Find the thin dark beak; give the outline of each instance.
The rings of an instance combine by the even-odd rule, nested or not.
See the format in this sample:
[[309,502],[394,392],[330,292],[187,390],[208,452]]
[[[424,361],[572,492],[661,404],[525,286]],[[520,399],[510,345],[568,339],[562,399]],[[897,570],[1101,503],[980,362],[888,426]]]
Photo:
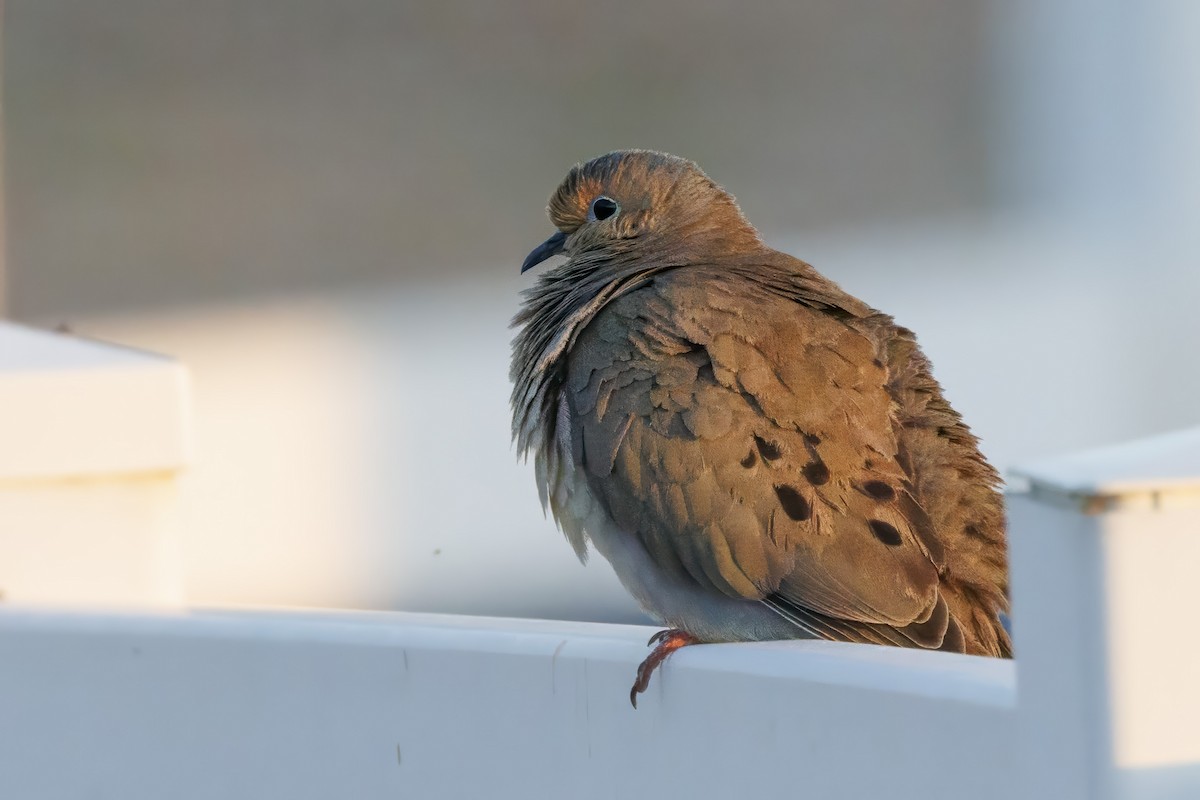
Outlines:
[[562,253],[564,249],[566,237],[565,233],[558,231],[541,244],[530,253],[522,264],[521,271],[523,273],[553,256]]

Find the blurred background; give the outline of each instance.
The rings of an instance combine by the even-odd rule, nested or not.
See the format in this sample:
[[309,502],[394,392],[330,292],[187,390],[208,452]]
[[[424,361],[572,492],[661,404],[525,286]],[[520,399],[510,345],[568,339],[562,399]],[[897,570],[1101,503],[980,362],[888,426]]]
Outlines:
[[532,276],[517,274],[524,255],[550,232],[544,201],[573,163],[618,147],[653,147],[693,158],[733,193],[770,243],[801,257],[918,333],[947,391],[1001,469],[1043,455],[1199,424],[1197,213],[1200,209],[1200,52],[1193,46],[1200,5],[1170,1],[908,0],[868,5],[815,0],[745,4],[712,0],[591,4],[281,0],[7,0],[4,6],[3,84],[7,228],[6,311],[13,319],[168,353],[193,370],[196,456],[181,486],[182,553],[188,603],[381,608],[619,620],[640,619],[601,558],[582,568],[538,506],[531,466],[518,463],[509,441],[507,324]]

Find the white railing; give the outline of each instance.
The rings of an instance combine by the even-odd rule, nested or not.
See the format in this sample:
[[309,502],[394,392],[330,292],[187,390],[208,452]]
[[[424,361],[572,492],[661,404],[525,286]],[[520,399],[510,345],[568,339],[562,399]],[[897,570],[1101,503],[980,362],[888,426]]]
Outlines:
[[[672,655],[635,712],[628,704],[628,689],[652,628],[629,626],[401,613],[171,610],[169,598],[151,586],[141,599],[160,607],[139,612],[53,611],[45,603],[78,602],[78,596],[39,597],[14,567],[23,548],[37,547],[41,515],[78,507],[82,495],[57,495],[54,503],[28,499],[89,484],[130,484],[125,504],[106,502],[59,526],[63,572],[83,579],[106,566],[104,550],[89,549],[86,533],[155,519],[155,490],[139,483],[143,469],[81,480],[0,479],[0,580],[13,584],[0,628],[0,798],[597,797],[1200,798],[1200,648],[1193,642],[1191,589],[1200,554],[1200,431],[1190,431],[1022,469],[1030,491],[1010,498],[1016,662],[824,642],[696,646]],[[171,476],[183,458],[179,367],[156,359],[168,390],[131,392],[159,405],[139,415],[175,419],[151,474]],[[100,365],[70,395],[92,398],[117,375]],[[14,367],[13,330],[0,327],[0,366]],[[142,564],[163,564],[127,548],[121,557]],[[103,585],[95,590],[100,603],[121,602]],[[156,552],[155,536],[140,537],[147,553]]]
[[163,617],[56,615],[11,612],[0,615],[0,781],[17,788],[5,797],[219,798],[704,798],[769,796],[826,798],[1013,797],[1014,676],[1011,662],[818,642],[694,647],[673,655],[634,711],[627,696],[650,629],[634,626],[398,614],[301,614],[207,613]]
[[1019,470],[1031,483],[1030,494],[1009,498],[1012,584],[1020,675],[1017,761],[1026,797],[1200,797],[1200,644],[1195,637],[1194,600],[1200,556],[1200,427],[1120,446],[1054,459]]

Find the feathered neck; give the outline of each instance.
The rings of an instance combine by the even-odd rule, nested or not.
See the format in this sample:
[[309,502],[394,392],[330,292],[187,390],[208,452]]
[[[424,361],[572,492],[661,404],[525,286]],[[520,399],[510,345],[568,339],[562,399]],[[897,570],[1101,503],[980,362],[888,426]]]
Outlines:
[[581,330],[608,302],[644,284],[655,274],[679,265],[665,259],[650,265],[640,260],[632,250],[609,249],[602,253],[580,253],[566,263],[543,273],[536,284],[523,292],[522,307],[511,323],[520,329],[513,341],[510,377],[512,383],[513,437],[520,455],[553,442],[557,415],[556,405],[570,347]]

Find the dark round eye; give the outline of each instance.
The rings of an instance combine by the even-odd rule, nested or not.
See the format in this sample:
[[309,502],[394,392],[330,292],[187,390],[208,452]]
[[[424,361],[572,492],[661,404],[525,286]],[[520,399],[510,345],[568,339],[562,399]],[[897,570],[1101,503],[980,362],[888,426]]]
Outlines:
[[615,215],[619,209],[618,204],[610,198],[605,196],[599,196],[592,202],[590,210],[590,216],[596,220],[604,220]]

